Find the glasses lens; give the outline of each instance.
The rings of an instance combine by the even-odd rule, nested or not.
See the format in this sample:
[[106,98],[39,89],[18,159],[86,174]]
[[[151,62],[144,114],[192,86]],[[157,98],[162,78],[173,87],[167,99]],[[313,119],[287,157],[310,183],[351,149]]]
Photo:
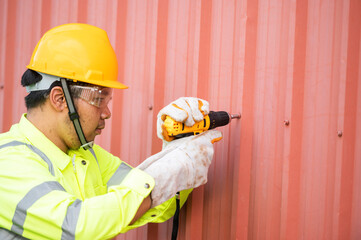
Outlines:
[[73,96],[76,97],[80,98],[92,105],[100,108],[105,107],[107,106],[112,97],[112,89],[110,88],[102,88],[95,86],[93,87],[73,85],[71,88]]

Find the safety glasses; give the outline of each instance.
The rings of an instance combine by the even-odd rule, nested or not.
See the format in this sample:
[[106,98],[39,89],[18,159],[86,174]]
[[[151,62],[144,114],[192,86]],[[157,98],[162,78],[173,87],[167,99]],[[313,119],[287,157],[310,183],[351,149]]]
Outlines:
[[70,88],[73,98],[80,98],[90,104],[99,108],[103,108],[107,106],[109,102],[112,98],[112,89],[110,88],[104,88],[96,86],[89,86],[71,85]]

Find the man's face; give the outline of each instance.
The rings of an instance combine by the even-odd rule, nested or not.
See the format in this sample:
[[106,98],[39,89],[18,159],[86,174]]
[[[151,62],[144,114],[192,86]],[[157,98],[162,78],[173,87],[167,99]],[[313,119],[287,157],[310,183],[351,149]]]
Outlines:
[[[81,93],[83,94],[73,99],[75,106],[79,115],[79,120],[85,137],[88,142],[94,141],[95,137],[100,134],[105,127],[105,119],[109,119],[111,117],[111,113],[108,105],[112,98],[112,88],[96,88],[96,93],[92,90],[90,91],[86,89]],[[76,148],[80,147],[80,143],[76,134],[72,123],[69,119],[71,125],[73,129],[73,133],[75,133],[75,137],[71,138],[73,142],[70,148]],[[75,139],[76,139],[77,144],[73,144]]]

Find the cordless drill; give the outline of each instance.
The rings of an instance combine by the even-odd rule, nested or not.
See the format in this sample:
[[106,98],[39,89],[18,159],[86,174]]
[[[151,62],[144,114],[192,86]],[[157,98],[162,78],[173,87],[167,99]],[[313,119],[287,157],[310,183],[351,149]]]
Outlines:
[[176,138],[176,139],[184,137],[198,134],[208,130],[213,129],[217,127],[224,126],[230,123],[232,119],[237,118],[241,118],[241,114],[230,114],[225,111],[212,111],[207,115],[206,115],[202,121],[196,122],[193,126],[189,127],[183,123],[177,122],[173,119],[167,115],[164,123],[164,127],[168,134],[168,136]]
[[[232,114],[232,115],[227,112],[223,111],[211,111],[208,115],[204,116],[203,120],[196,122],[193,126],[189,127],[183,123],[177,122],[169,116],[166,116],[163,126],[167,133],[167,134],[171,140],[193,135],[196,135],[205,131],[229,124],[233,118],[241,118],[241,114]],[[176,239],[178,230],[179,214],[180,204],[179,191],[176,198],[176,212],[174,216],[173,224],[172,239]]]

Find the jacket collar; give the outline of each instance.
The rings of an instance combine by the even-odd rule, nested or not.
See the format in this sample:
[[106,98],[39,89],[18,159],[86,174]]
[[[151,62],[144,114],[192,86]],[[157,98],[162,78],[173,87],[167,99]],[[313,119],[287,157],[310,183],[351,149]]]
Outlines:
[[43,152],[52,162],[58,169],[62,170],[68,165],[71,160],[69,156],[60,149],[52,142],[39,130],[26,118],[26,114],[23,114],[20,120],[19,125],[19,129],[21,132],[31,144],[35,146]]

